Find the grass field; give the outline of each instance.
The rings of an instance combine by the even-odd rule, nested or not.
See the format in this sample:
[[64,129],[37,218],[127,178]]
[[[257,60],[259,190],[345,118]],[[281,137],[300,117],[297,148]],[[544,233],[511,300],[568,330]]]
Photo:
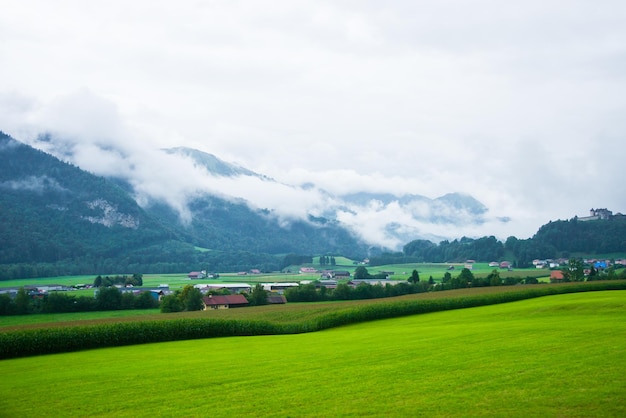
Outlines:
[[89,416],[210,416],[417,416],[620,417],[626,415],[626,291],[606,291],[551,296],[511,303],[370,322],[307,334],[255,337],[237,337],[153,344],[0,361],[4,377],[0,382],[0,415],[4,417]]
[[[396,301],[441,299],[452,298],[464,298],[492,294],[497,294],[537,288],[532,286],[505,286],[458,289],[441,292],[429,292],[402,296],[389,299],[377,299],[342,301],[303,303],[289,303],[282,305],[270,305],[223,310],[213,310],[162,314],[158,309],[105,311],[50,314],[38,314],[11,316],[0,316],[0,332],[17,329],[32,328],[46,328],[56,326],[66,326],[87,325],[125,321],[142,321],[186,318],[225,319],[248,320],[246,319],[263,320],[281,324],[315,319],[327,313],[341,310],[358,305],[384,304]],[[549,286],[568,286],[568,284],[557,284]]]
[[[222,273],[218,279],[207,279],[191,280],[187,277],[187,273],[167,274],[143,274],[143,287],[156,287],[162,284],[167,284],[173,289],[181,288],[188,284],[242,282],[252,284],[266,282],[294,282],[319,279],[320,274],[300,274],[296,265],[293,273],[273,273],[240,275],[236,273]],[[394,272],[389,279],[405,280],[409,277],[414,269],[418,270],[421,280],[427,280],[431,275],[435,281],[440,282],[450,264],[434,263],[411,263],[371,267],[366,266],[372,275],[383,271]],[[59,284],[69,286],[74,286],[82,284],[92,284],[97,275],[84,275],[80,276],[65,276],[46,278],[7,280],[0,282],[0,287],[17,287],[31,285]],[[527,277],[548,278],[550,273],[545,270],[539,270],[531,268],[511,271],[500,270],[501,277]],[[479,277],[488,275],[494,268],[485,263],[474,263],[473,274]],[[333,268],[339,270],[346,270],[353,273],[357,266],[353,265],[349,260],[339,256],[337,259],[338,265]],[[458,275],[463,267],[463,264],[455,264],[455,269],[449,272],[454,276]],[[322,271],[322,266],[314,264],[312,266]],[[89,294],[88,289],[79,294]],[[109,274],[113,277],[117,274]]]

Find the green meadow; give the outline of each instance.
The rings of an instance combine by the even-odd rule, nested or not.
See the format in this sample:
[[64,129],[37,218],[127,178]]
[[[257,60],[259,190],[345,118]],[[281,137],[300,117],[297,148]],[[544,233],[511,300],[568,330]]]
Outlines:
[[120,347],[0,361],[4,377],[0,381],[0,417],[59,417],[228,416],[325,417],[329,416],[524,417],[626,417],[626,291],[600,291],[549,296],[515,302],[368,322],[304,334],[249,337],[229,337]]
[[[320,273],[298,273],[300,266],[293,266],[291,273],[284,273],[276,272],[270,273],[241,275],[237,273],[220,273],[219,279],[197,279],[191,280],[187,277],[187,273],[167,274],[143,274],[143,287],[156,287],[162,284],[167,284],[173,289],[181,288],[189,284],[242,282],[246,283],[273,282],[297,282],[305,280],[315,280],[320,278]],[[448,271],[454,276],[459,274],[464,265],[460,264],[430,263],[408,263],[372,267],[367,266],[369,273],[374,274],[381,272],[394,272],[389,278],[393,280],[406,280],[415,268],[419,273],[421,280],[427,280],[431,275],[435,281],[440,282],[447,270]],[[45,278],[8,280],[0,282],[0,287],[16,287],[32,285],[41,285],[56,284],[69,286],[86,285],[92,284],[97,275],[83,275],[79,276],[64,276]],[[510,271],[499,270],[501,277],[534,277],[547,279],[550,271],[530,268]],[[346,270],[353,273],[357,266],[349,260],[342,257],[337,257],[337,265],[332,268],[338,270]],[[478,277],[487,276],[495,267],[489,267],[487,263],[474,263],[472,272]],[[315,263],[308,266],[321,270],[327,268]],[[92,290],[85,290],[75,294],[93,294]],[[448,269],[452,265],[456,268],[449,271]],[[118,274],[108,274],[113,277]]]

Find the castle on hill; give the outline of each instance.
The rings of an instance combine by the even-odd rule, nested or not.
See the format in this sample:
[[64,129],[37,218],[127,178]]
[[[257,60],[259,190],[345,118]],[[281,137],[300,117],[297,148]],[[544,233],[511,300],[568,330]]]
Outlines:
[[[590,215],[585,217],[578,217],[579,222],[580,221],[603,220],[608,220],[612,218],[613,216],[613,212],[605,208],[593,209],[594,208],[590,209]],[[620,215],[622,214],[617,214]]]

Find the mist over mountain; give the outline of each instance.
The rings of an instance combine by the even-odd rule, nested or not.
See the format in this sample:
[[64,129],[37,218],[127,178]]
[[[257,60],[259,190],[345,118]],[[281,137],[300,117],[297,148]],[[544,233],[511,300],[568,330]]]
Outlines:
[[[211,224],[218,217],[205,209],[200,211],[201,202],[225,201],[234,208],[244,204],[250,212],[259,213],[286,229],[299,225],[320,228],[320,222],[311,220],[322,220],[325,227],[332,225],[350,234],[364,246],[397,250],[412,239],[428,239],[435,242],[460,236],[479,236],[489,233],[504,238],[509,235],[506,231],[507,218],[491,216],[486,206],[470,194],[454,192],[432,198],[412,193],[383,193],[367,190],[367,185],[350,193],[334,194],[310,182],[291,184],[277,181],[267,176],[236,164],[227,162],[212,154],[188,147],[152,149],[123,140],[44,134],[30,144],[96,174],[112,179],[130,193],[141,207],[149,211],[154,207],[166,208],[178,218],[177,222],[192,230],[191,234],[197,236],[200,225]],[[231,213],[242,213],[230,209]]]
[[[0,279],[105,272],[177,272],[200,268],[218,271],[235,271],[257,268],[268,271],[280,270],[286,254],[339,254],[354,258],[389,254],[414,257],[406,248],[430,242],[426,247],[431,253],[419,255],[425,260],[433,257],[432,248],[441,248],[441,258],[450,259],[449,246],[464,245],[475,241],[461,232],[472,226],[478,228],[493,225],[488,208],[472,196],[461,193],[449,193],[434,199],[415,194],[396,195],[389,193],[359,192],[336,196],[310,183],[301,186],[285,184],[198,150],[177,148],[147,152],[156,162],[170,164],[155,172],[145,171],[150,165],[141,165],[142,159],[108,146],[104,152],[121,156],[123,162],[136,164],[130,167],[118,166],[106,176],[94,174],[0,133],[0,243]],[[607,224],[603,221],[579,223],[555,222],[543,227],[533,239],[507,238],[507,244],[520,264],[532,258],[562,255],[571,250],[623,251],[623,215],[615,214]],[[503,244],[492,234],[477,239],[475,243],[487,242],[501,252]],[[458,234],[451,243],[437,232],[454,226]],[[77,154],[67,151],[75,148],[63,146],[64,157],[70,159]],[[146,184],[140,181],[151,172],[156,178]],[[398,249],[388,243],[402,243],[402,252],[388,253]],[[289,207],[284,195],[298,203]],[[506,224],[507,219],[497,219],[498,224]],[[55,144],[48,136],[45,144]]]
[[32,148],[0,133],[0,210],[2,217],[0,224],[0,263],[57,262],[61,260],[75,260],[79,258],[92,265],[117,253],[129,252],[154,244],[178,239],[177,234],[148,215],[131,196],[108,180],[93,175],[75,166],[62,162],[50,155]]
[[[225,162],[217,157],[198,150],[186,148],[173,148],[164,151],[189,158],[194,166],[204,168],[209,175],[237,179],[237,183],[228,183],[234,187],[228,190],[222,188],[220,192],[233,198],[240,198],[254,207],[260,208],[279,217],[283,216],[285,207],[259,197],[258,192],[268,191],[293,195],[294,199],[306,197],[309,205],[302,208],[301,212],[291,217],[306,220],[313,218],[332,219],[340,225],[350,230],[369,245],[398,249],[405,243],[417,237],[436,241],[456,237],[460,229],[470,229],[481,225],[489,220],[487,207],[470,195],[462,193],[448,193],[434,199],[422,195],[410,194],[397,195],[389,193],[377,193],[365,191],[339,195],[334,195],[310,182],[299,186],[280,183],[268,177],[239,166]],[[255,193],[249,193],[249,189],[234,186],[246,183],[245,177],[249,178],[247,182],[257,179],[261,180]],[[505,224],[509,219],[492,219],[495,223]]]
[[265,178],[265,177],[250,170],[224,161],[212,154],[207,153],[194,149],[186,147],[176,147],[172,148],[167,148],[163,149],[164,152],[171,155],[178,155],[190,159],[195,165],[200,166],[207,170],[208,173],[215,176],[224,176],[224,177],[245,175],[246,176],[255,176],[261,178]]

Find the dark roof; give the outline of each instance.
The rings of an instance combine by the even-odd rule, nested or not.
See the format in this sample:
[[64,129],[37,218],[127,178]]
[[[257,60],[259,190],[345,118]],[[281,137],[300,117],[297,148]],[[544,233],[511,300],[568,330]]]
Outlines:
[[219,295],[207,296],[203,298],[204,303],[208,306],[223,305],[243,305],[248,304],[248,302],[244,295],[238,294],[233,295]]
[[283,304],[287,302],[286,298],[282,295],[268,295],[267,300],[269,304]]

